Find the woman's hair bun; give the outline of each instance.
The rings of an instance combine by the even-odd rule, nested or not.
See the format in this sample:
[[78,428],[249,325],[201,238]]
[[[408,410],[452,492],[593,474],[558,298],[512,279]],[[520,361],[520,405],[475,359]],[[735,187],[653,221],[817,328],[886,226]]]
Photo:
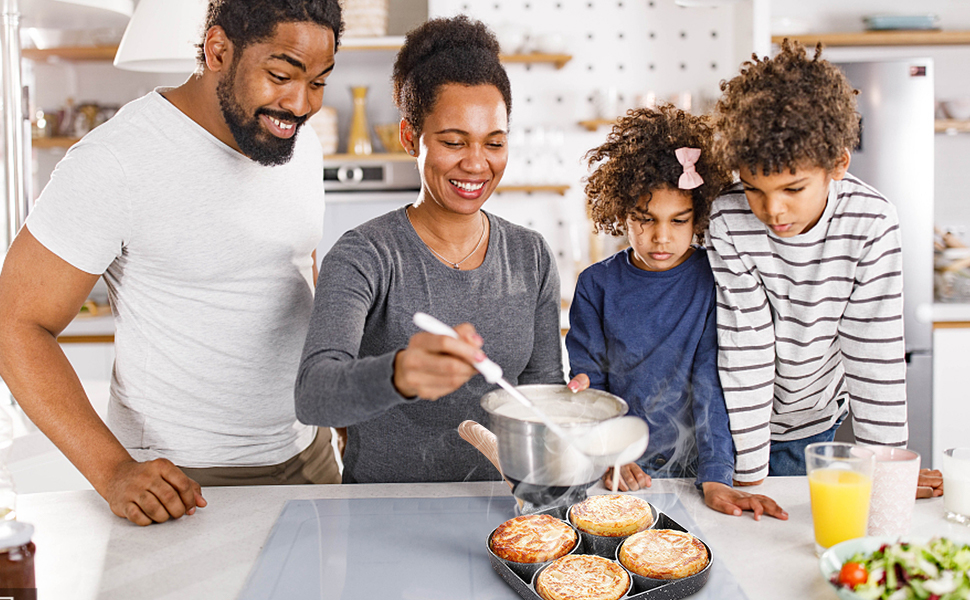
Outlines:
[[494,85],[503,93],[509,111],[511,107],[511,92],[507,77],[499,59],[500,49],[497,39],[484,23],[462,15],[453,17],[431,19],[408,33],[394,63],[392,77],[394,102],[402,112],[402,116],[419,129],[424,118],[433,107],[433,101],[441,85],[451,83],[466,85]]
[[395,98],[399,97],[398,82],[403,82],[416,67],[436,55],[444,52],[451,53],[460,49],[479,48],[492,54],[498,59],[500,48],[496,37],[482,22],[471,19],[464,14],[451,18],[440,18],[432,19],[407,34],[405,43],[397,55],[393,71],[393,80],[395,84]]

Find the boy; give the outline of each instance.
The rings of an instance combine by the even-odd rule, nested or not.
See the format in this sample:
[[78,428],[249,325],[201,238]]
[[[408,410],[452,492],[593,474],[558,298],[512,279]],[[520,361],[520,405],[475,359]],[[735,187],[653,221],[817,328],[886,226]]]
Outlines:
[[711,262],[718,289],[719,370],[736,450],[735,481],[741,484],[758,484],[768,475],[805,475],[804,449],[809,443],[832,440],[841,421],[850,413],[858,443],[898,446],[908,443],[902,308],[902,265],[898,219],[894,207],[876,191],[848,173],[852,150],[859,140],[859,118],[854,100],[857,93],[837,67],[820,58],[820,49],[809,59],[803,46],[786,41],[777,57],[744,63],[740,75],[722,85],[723,95],[715,108],[719,155],[725,168],[739,172],[740,182],[714,201],[708,238]]

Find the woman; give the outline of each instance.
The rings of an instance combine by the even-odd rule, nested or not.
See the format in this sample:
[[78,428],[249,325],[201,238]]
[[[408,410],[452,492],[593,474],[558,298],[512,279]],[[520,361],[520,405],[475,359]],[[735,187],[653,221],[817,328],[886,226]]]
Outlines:
[[[384,215],[345,234],[322,261],[314,309],[296,386],[296,411],[301,422],[348,429],[343,478],[344,483],[489,480],[500,477],[492,465],[456,433],[457,425],[467,419],[486,420],[478,400],[492,388],[469,364],[486,354],[503,368],[506,379],[515,384],[563,383],[559,322],[560,288],[554,257],[540,235],[480,210],[499,184],[508,159],[508,125],[511,106],[510,83],[499,61],[497,41],[483,24],[461,17],[431,20],[410,33],[395,62],[393,76],[395,102],[401,112],[400,142],[417,161],[423,185],[415,203]],[[460,340],[418,332],[411,319],[420,310],[458,328]]]

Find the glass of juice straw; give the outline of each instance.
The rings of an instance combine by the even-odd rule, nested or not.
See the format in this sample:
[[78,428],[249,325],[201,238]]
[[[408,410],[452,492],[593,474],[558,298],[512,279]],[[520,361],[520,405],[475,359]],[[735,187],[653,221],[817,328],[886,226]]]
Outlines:
[[874,451],[858,445],[839,442],[822,442],[808,445],[805,449],[807,474],[809,483],[816,553],[820,555],[826,549],[843,541],[866,536],[875,459]]

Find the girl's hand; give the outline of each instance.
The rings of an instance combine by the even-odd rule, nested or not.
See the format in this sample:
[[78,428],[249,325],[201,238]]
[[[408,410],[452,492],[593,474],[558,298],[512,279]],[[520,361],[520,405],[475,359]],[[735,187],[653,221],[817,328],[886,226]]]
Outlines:
[[[643,488],[650,487],[652,482],[651,477],[644,472],[636,463],[631,463],[620,466],[620,478],[617,490],[622,492],[631,491],[636,491]],[[611,466],[602,477],[603,486],[610,490],[613,490],[613,469]]]
[[406,397],[417,397],[429,400],[435,400],[456,390],[477,373],[472,363],[483,360],[485,356],[481,349],[483,341],[470,323],[464,323],[454,328],[460,339],[423,332],[418,333],[411,337],[407,348],[397,353],[394,360],[393,384],[399,393]]
[[589,388],[590,382],[589,377],[585,374],[577,374],[566,386],[575,393],[582,391]]

